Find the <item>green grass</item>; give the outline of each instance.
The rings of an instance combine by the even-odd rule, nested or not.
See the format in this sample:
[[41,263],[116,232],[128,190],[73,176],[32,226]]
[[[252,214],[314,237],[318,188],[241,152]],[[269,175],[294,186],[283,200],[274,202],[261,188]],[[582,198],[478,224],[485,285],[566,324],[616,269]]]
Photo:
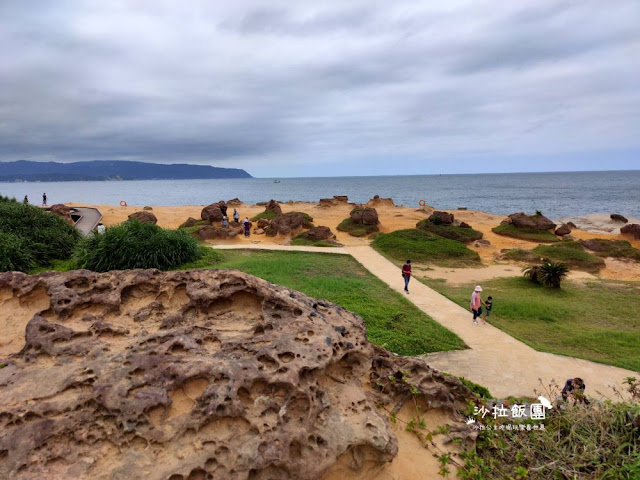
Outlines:
[[363,237],[373,233],[378,232],[379,229],[377,225],[367,225],[357,224],[352,221],[351,218],[347,218],[340,223],[337,227],[337,230],[345,232],[355,237]]
[[596,273],[606,266],[603,259],[593,254],[586,252],[580,243],[575,241],[564,241],[551,245],[539,245],[533,249],[533,253],[539,258],[545,258],[557,262],[561,262],[567,265],[571,269],[581,270],[592,273]]
[[505,260],[533,263],[533,264],[537,264],[541,263],[541,257],[532,252],[534,250],[516,249],[509,249],[502,254],[501,258]]
[[335,247],[338,246],[326,240],[321,240],[313,241],[300,236],[298,236],[291,241],[291,245],[300,246],[328,247]]
[[409,259],[413,262],[427,263],[450,267],[459,266],[477,266],[481,264],[478,253],[469,249],[462,243],[442,237],[426,231],[415,229],[410,229],[386,233],[382,233],[377,236],[372,243],[373,248],[395,261],[402,262]]
[[[580,358],[640,371],[640,285],[632,283],[618,283],[595,281],[583,284],[565,281],[561,289],[550,289],[533,283],[521,277],[490,280],[483,283],[483,300],[491,294],[494,303],[490,323],[538,350]],[[444,282],[420,278],[425,283],[467,309],[474,284],[460,285],[449,285]]]
[[464,228],[452,225],[447,226],[443,225],[438,225],[426,219],[417,223],[416,228],[434,233],[442,237],[461,242],[467,244],[480,239],[483,237],[482,232],[469,228]]
[[324,299],[338,304],[362,317],[367,327],[367,336],[370,341],[393,352],[404,355],[417,355],[430,352],[461,349],[466,347],[458,336],[441,326],[408,301],[370,273],[350,256],[325,253],[225,250],[220,252],[223,257],[222,262],[214,264],[213,268],[230,268],[237,269],[264,279],[302,292],[312,297]]
[[258,214],[249,219],[253,222],[254,222],[260,219],[266,219],[271,220],[277,216],[279,214],[277,214],[273,212],[266,212],[266,211]]
[[551,243],[560,241],[560,239],[551,232],[543,230],[535,230],[515,227],[513,224],[509,224],[507,225],[500,225],[492,229],[494,233],[510,237],[534,242],[545,243]]
[[594,252],[598,256],[604,257],[625,258],[640,261],[640,250],[633,247],[629,242],[622,240],[594,239],[599,245],[598,251]]

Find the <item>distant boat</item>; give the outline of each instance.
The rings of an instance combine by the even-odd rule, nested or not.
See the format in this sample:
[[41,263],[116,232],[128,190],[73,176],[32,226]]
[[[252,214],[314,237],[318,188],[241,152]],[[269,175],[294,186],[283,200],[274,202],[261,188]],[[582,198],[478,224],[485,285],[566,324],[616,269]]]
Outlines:
[[274,183],[281,183],[281,181],[279,180],[274,180],[273,184]]

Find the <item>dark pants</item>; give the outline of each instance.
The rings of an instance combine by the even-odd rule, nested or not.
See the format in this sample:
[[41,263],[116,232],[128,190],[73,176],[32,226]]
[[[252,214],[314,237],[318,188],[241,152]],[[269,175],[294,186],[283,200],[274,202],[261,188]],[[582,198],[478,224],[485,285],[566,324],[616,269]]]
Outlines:
[[250,235],[250,229],[245,229],[244,231],[244,235],[247,237],[251,236]]
[[407,291],[408,291],[408,285],[411,277],[406,275],[404,277],[405,286],[404,290]]
[[481,307],[477,309],[478,310],[474,309],[472,310],[473,314],[473,320],[475,320],[479,317],[480,317],[482,313],[482,309]]

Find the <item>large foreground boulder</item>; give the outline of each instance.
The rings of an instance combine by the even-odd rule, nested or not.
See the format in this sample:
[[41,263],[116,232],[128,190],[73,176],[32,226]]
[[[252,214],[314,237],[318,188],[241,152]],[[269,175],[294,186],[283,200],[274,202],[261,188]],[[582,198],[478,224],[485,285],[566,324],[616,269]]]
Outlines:
[[272,199],[266,204],[265,208],[265,212],[269,212],[274,213],[277,215],[282,214],[282,210],[280,205],[274,200]]
[[308,229],[314,226],[312,223],[313,220],[310,216],[300,212],[290,212],[285,214],[281,214],[272,219],[268,225],[264,227],[265,232],[267,236],[285,235],[286,236],[296,233],[298,230],[303,228]]
[[140,211],[132,213],[128,217],[128,219],[138,221],[144,223],[148,223],[157,224],[157,218],[154,214],[149,211]]
[[628,224],[621,228],[620,232],[624,234],[628,234],[633,235],[636,240],[640,240],[640,224]]
[[515,213],[508,216],[507,222],[515,226],[515,227],[532,230],[550,230],[556,227],[556,224],[543,215],[528,215],[523,212]]
[[203,208],[201,212],[201,218],[212,223],[215,222],[220,222],[224,216],[221,209],[220,203],[216,202],[209,205]]
[[430,368],[422,359],[394,356],[368,343],[362,319],[340,307],[236,271],[220,270],[161,272],[154,270],[133,270],[97,274],[85,270],[32,276],[13,272],[0,275],[0,319],[17,327],[3,333],[5,344],[11,346],[0,370],[0,478],[49,479],[286,479],[315,480],[347,453],[355,476],[365,460],[381,466],[395,457],[399,446],[387,413],[399,410],[405,402],[418,404],[423,412],[441,408],[452,438],[473,439],[475,435],[459,412],[473,395],[460,381]]
[[351,220],[354,224],[361,225],[377,225],[379,222],[378,218],[378,214],[375,208],[369,207],[357,207],[350,212],[350,216]]

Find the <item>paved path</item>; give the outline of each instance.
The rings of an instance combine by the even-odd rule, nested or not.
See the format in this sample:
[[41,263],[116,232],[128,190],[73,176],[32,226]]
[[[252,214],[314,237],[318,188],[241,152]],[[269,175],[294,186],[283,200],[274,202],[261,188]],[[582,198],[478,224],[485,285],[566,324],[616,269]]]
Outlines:
[[[429,364],[442,371],[466,378],[489,388],[493,395],[500,397],[515,396],[532,396],[535,390],[541,391],[540,378],[545,385],[554,379],[560,385],[568,378],[578,376],[584,378],[589,396],[596,396],[600,393],[611,398],[615,397],[611,385],[619,387],[627,376],[639,376],[632,371],[579,359],[537,351],[490,325],[472,326],[472,313],[414,279],[410,282],[410,294],[406,297],[432,318],[458,335],[471,349],[424,355]],[[329,253],[349,253],[368,270],[395,290],[403,294],[404,285],[400,269],[369,246],[346,247],[338,249],[320,249],[312,247],[291,247],[279,245],[255,244],[248,248],[280,250],[321,251]],[[243,246],[226,245],[214,248],[247,248]]]
[[95,229],[97,225],[102,219],[102,215],[98,209],[87,207],[73,207],[74,212],[72,213],[80,215],[80,217],[75,223],[75,227],[84,235],[88,235]]

